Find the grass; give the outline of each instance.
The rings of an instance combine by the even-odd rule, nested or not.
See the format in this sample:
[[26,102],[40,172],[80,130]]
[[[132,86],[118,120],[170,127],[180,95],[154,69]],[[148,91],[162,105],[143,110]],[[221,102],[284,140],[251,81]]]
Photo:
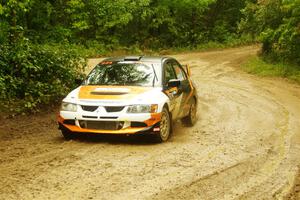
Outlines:
[[251,74],[253,74],[266,77],[280,77],[288,79],[296,82],[300,85],[300,66],[293,65],[284,63],[270,63],[264,60],[260,57],[256,56],[257,57],[250,58],[247,62],[242,65],[242,69]]

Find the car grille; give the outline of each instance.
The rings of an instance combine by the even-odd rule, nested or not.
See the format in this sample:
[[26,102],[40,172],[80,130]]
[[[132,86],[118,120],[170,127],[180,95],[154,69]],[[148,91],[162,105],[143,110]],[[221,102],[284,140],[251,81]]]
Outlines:
[[106,111],[109,112],[119,112],[123,110],[124,108],[124,106],[105,106]]
[[79,123],[81,127],[82,128],[98,130],[119,130],[123,128],[124,122],[114,121],[94,121],[80,120]]
[[[125,106],[106,106],[104,107],[106,111],[107,112],[119,112],[123,110]],[[91,106],[81,105],[81,107],[84,111],[93,112],[97,110],[99,106]]]
[[81,108],[85,111],[93,112],[98,109],[98,106],[89,106],[81,105]]

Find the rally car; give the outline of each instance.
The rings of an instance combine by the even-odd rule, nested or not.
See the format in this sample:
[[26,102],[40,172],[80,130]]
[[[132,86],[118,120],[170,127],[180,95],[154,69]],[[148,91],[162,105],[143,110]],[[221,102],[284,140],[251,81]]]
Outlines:
[[108,58],[99,63],[89,74],[79,87],[68,94],[63,100],[58,118],[59,128],[66,139],[71,139],[78,133],[115,134],[123,134],[127,135],[138,134],[152,134],[161,142],[167,141],[172,130],[172,122],[180,119],[186,125],[191,126],[195,124],[197,119],[197,96],[196,89],[190,78],[190,71],[188,66],[182,66],[176,59],[169,57],[159,57],[131,56],[127,57]]

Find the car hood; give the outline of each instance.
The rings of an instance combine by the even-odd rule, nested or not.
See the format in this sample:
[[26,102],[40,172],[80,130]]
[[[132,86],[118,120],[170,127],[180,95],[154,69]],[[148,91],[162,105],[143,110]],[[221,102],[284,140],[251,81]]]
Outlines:
[[77,103],[116,103],[126,104],[137,103],[148,103],[152,102],[156,99],[161,95],[162,88],[158,87],[150,87],[128,86],[81,86],[74,90],[66,97],[64,101],[72,102]]
[[149,91],[153,89],[154,88],[149,87],[119,86],[81,86],[79,90],[78,95],[78,99],[86,99],[107,100],[115,100],[126,99],[128,100]]

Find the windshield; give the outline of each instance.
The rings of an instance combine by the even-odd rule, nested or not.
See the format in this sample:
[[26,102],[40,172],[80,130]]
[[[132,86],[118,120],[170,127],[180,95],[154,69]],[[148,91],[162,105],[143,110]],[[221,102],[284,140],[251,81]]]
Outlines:
[[104,62],[104,64],[100,64],[95,67],[88,76],[85,82],[86,85],[115,85],[138,86],[155,86],[159,79],[158,79],[157,75],[154,70],[155,70],[154,65],[148,65],[140,63],[127,63],[117,62],[119,63]]

